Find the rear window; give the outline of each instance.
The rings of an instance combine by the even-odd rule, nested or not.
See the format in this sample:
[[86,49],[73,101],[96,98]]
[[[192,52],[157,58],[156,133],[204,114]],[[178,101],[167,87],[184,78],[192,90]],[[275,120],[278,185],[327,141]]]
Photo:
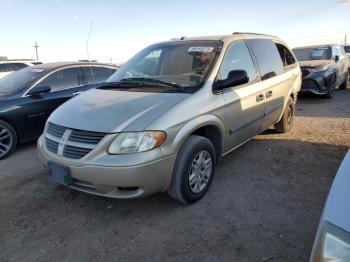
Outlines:
[[257,60],[262,80],[266,80],[267,79],[278,75],[282,73],[284,69],[280,54],[275,44],[272,40],[266,39],[251,39],[247,41],[249,45],[252,49],[254,53]]
[[329,60],[331,57],[331,52],[329,47],[313,47],[309,48],[301,48],[293,49],[293,51],[299,61],[316,60]]
[[344,49],[346,53],[350,53],[350,46],[344,46]]

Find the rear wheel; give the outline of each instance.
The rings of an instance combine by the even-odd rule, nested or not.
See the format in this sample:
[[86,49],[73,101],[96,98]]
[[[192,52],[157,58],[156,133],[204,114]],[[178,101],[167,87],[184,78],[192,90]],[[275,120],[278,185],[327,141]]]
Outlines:
[[214,173],[215,163],[215,152],[214,147],[210,140],[204,137],[193,135],[189,137],[180,150],[176,160],[172,181],[168,193],[172,198],[185,204],[189,204],[197,201],[205,195],[211,183]]
[[274,125],[276,131],[283,133],[285,133],[291,130],[293,124],[294,118],[295,105],[294,101],[292,97],[289,97],[289,99],[287,105],[283,114],[281,120]]
[[17,136],[15,131],[12,126],[5,122],[1,120],[0,121],[0,160],[6,158],[13,150],[16,147],[17,143]]

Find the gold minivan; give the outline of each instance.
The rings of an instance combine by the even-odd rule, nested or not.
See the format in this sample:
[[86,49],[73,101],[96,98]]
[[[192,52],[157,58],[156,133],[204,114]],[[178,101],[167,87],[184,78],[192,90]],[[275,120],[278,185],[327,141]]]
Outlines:
[[301,84],[301,72],[295,56],[283,41],[273,36],[245,33],[235,33],[231,35],[188,38],[184,37],[151,45],[137,54],[126,63],[103,84],[68,101],[53,112],[47,122],[44,132],[38,141],[39,157],[47,168],[49,178],[68,187],[91,194],[115,198],[135,198],[155,193],[168,191],[171,197],[183,203],[193,203],[205,195],[213,179],[215,167],[222,157],[271,126],[280,132],[288,132],[292,127],[295,103]]

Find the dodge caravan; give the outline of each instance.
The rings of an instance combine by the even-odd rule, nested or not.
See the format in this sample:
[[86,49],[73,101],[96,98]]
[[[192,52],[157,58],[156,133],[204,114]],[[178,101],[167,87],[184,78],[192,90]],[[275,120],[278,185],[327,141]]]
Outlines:
[[135,198],[159,192],[168,192],[171,197],[185,204],[193,203],[205,195],[213,179],[215,167],[220,161],[222,157],[264,130],[274,126],[278,132],[287,132],[292,128],[294,109],[301,82],[301,72],[294,55],[284,42],[276,37],[257,34],[235,33],[231,35],[190,38],[184,37],[152,45],[137,54],[126,63],[103,84],[68,101],[53,112],[47,122],[44,132],[38,141],[38,150],[40,158],[48,170],[48,175],[50,179],[73,189],[97,195],[115,198]]

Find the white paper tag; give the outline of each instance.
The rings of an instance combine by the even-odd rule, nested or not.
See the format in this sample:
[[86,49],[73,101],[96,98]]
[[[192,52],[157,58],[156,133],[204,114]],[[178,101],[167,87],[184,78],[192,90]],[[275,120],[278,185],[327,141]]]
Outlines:
[[31,69],[32,72],[39,73],[43,72],[45,69]]
[[188,52],[197,52],[208,53],[212,52],[214,48],[212,47],[190,47],[188,50]]

